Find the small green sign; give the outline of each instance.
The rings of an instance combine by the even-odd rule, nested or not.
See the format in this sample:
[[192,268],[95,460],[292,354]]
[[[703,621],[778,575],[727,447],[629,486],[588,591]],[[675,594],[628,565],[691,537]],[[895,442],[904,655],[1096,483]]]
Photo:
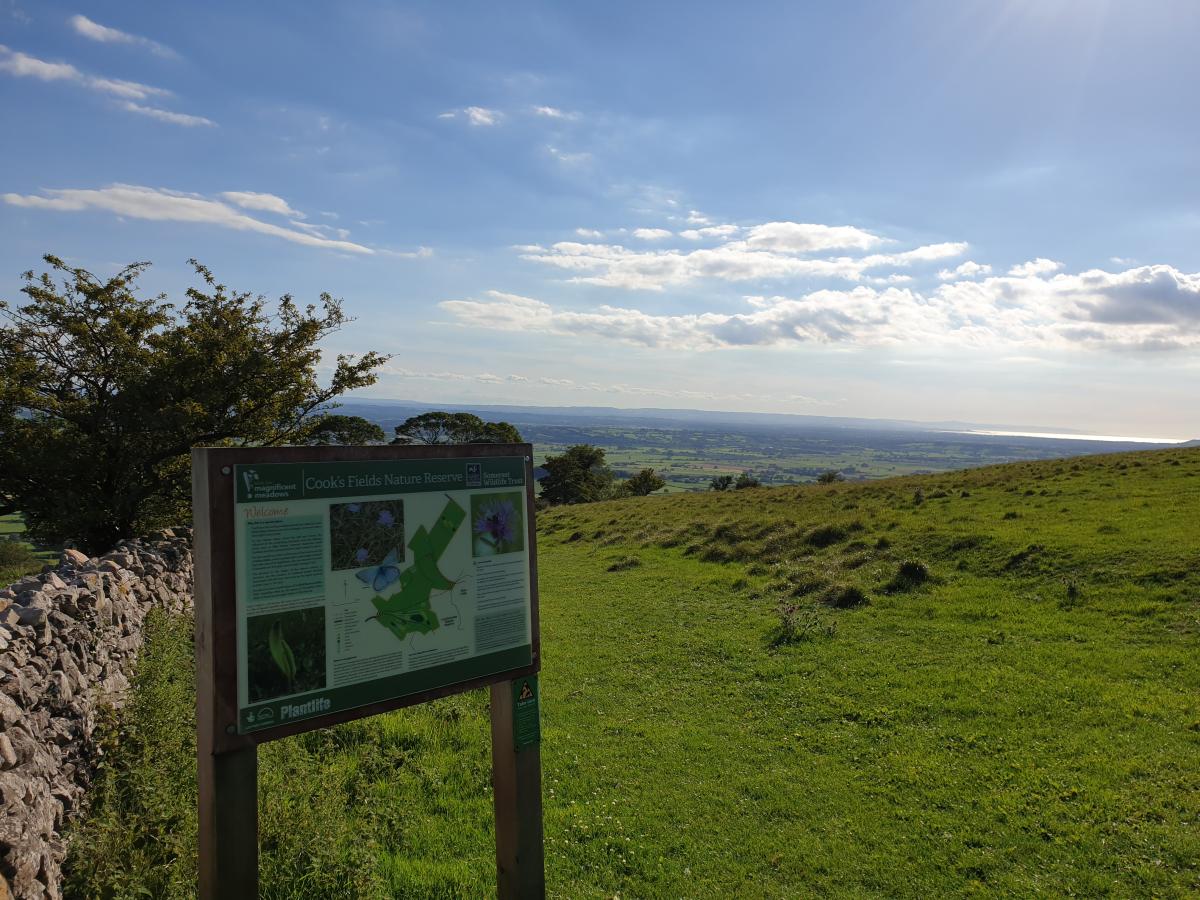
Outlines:
[[540,740],[539,692],[537,675],[530,675],[512,681],[513,700],[514,744],[518,752],[524,748],[538,744]]

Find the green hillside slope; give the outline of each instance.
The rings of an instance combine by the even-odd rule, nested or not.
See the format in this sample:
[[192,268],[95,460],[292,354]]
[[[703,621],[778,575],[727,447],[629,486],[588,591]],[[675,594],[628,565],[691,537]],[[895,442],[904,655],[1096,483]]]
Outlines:
[[[547,862],[551,894],[561,897],[941,896],[999,892],[1024,896],[1179,896],[1200,893],[1200,450],[1178,450],[1004,466],[872,483],[644,498],[548,511],[540,517]],[[262,750],[264,896],[478,896],[493,890],[485,697],[478,693],[269,745]],[[88,822],[75,833],[74,890],[81,895],[185,895],[194,865],[190,819],[195,776],[188,773],[187,631],[161,621]]]

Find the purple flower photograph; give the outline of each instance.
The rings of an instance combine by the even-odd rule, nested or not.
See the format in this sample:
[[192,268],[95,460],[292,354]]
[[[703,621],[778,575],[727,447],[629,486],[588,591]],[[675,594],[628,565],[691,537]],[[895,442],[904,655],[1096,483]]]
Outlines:
[[524,495],[520,492],[506,492],[502,493],[474,495],[471,500],[472,546],[473,556],[479,557],[524,551],[525,545]]

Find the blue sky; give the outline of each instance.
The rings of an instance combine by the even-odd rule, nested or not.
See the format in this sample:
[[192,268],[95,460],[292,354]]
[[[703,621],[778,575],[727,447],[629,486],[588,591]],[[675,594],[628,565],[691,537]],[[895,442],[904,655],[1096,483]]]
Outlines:
[[16,300],[20,274],[49,251],[103,275],[132,260],[154,261],[144,287],[178,296],[193,280],[185,261],[196,256],[232,287],[309,299],[328,289],[358,320],[328,342],[330,352],[377,350],[395,354],[373,395],[440,402],[685,407],[977,422],[1181,438],[1200,437],[1200,117],[1195,116],[1200,3],[1085,0],[704,4],[77,3],[0,0],[0,107],[9,125],[0,144],[0,296]]

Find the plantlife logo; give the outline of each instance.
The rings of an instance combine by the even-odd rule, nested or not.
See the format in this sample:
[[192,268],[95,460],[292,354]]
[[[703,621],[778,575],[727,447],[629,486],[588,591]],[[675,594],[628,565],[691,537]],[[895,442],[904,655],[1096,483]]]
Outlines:
[[299,704],[281,704],[280,709],[282,720],[308,717],[328,711],[332,705],[331,701],[326,697],[319,697],[305,703]]
[[253,486],[258,477],[256,470],[250,469],[242,472],[242,476],[245,486],[246,494],[250,496],[253,492]]

